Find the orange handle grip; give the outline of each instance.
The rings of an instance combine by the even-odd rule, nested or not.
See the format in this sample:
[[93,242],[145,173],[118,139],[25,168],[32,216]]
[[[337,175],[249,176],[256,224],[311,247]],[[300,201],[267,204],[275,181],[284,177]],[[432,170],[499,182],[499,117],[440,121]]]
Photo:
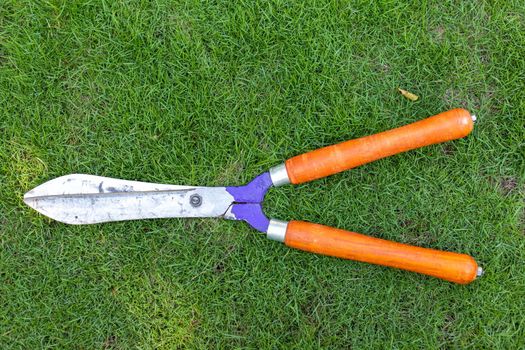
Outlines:
[[371,237],[364,235],[316,224],[300,221],[290,221],[287,228],[284,242],[287,246],[302,250],[325,255],[397,268],[428,275],[461,284],[466,284],[475,280],[478,274],[478,266],[475,260],[468,255],[417,247]]
[[473,121],[469,112],[464,109],[453,109],[414,123],[376,134],[325,147],[288,159],[285,164],[289,179],[294,184],[299,184],[338,173],[385,157],[417,148],[464,137],[470,133],[473,128]]

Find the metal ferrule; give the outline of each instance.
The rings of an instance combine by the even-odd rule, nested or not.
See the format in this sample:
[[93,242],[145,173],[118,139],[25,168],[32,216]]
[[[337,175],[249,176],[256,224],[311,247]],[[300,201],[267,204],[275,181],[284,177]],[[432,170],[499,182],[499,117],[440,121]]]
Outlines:
[[476,277],[478,278],[482,276],[484,272],[482,268],[483,267],[478,267],[477,270],[477,275]]
[[267,231],[267,238],[273,240],[281,242],[284,242],[286,234],[288,223],[287,221],[278,220],[276,219],[270,219],[270,222]]
[[271,168],[269,171],[272,182],[275,187],[276,187],[290,183],[290,179],[289,179],[285,164],[283,163],[281,164]]

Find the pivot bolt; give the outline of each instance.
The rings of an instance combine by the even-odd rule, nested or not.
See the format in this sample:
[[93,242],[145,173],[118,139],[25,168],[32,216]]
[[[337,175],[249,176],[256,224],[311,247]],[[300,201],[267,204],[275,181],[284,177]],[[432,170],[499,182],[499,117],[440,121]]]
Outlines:
[[194,194],[190,196],[190,202],[191,206],[195,207],[199,207],[202,203],[202,198],[201,196],[197,194]]

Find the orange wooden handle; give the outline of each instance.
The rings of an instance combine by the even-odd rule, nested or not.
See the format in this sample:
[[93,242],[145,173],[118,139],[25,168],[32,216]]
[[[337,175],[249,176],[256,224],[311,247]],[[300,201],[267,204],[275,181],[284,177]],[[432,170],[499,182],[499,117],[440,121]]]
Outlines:
[[364,235],[316,224],[300,221],[290,221],[287,228],[284,242],[288,246],[302,250],[341,258],[354,260],[402,269],[428,275],[461,284],[467,284],[476,279],[478,272],[478,266],[474,259],[468,255],[417,247],[371,237]]
[[473,127],[473,121],[469,112],[464,109],[454,109],[405,126],[368,136],[325,147],[288,159],[285,164],[290,181],[295,185],[331,175],[346,170],[392,155],[428,145],[434,144],[460,138],[469,134]]

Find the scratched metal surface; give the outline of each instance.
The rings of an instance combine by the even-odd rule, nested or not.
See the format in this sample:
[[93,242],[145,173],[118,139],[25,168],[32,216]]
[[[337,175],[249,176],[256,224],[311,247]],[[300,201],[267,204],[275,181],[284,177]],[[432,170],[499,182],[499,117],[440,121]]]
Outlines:
[[[227,211],[234,199],[232,195],[227,192],[225,187],[207,187],[170,185],[124,180],[84,174],[72,174],[53,179],[41,185],[26,193],[23,201],[29,206],[43,214],[58,221],[70,224],[91,224],[105,222],[142,219],[185,217],[222,217]],[[196,195],[200,196],[202,202],[196,207],[190,203],[190,198]]]

